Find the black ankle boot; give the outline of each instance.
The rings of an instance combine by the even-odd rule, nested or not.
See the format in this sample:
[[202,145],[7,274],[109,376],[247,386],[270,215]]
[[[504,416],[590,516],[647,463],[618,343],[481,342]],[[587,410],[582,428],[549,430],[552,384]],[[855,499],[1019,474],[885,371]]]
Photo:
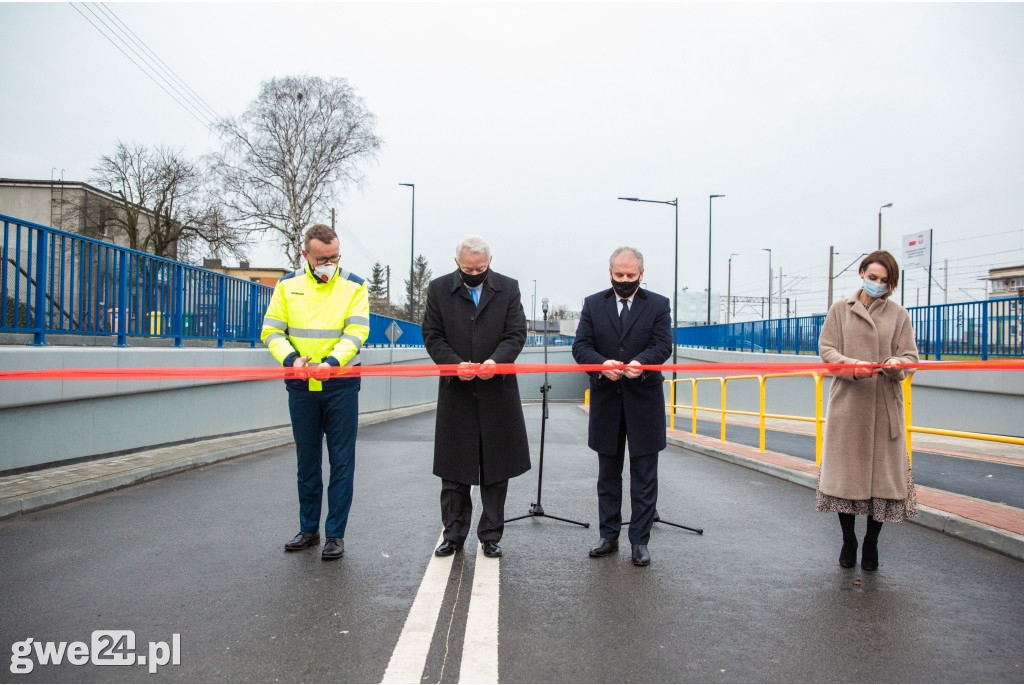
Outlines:
[[864,541],[861,560],[861,568],[865,571],[876,571],[879,566],[877,541],[883,523],[878,521],[869,516],[867,524],[867,530]]
[[839,565],[844,568],[852,568],[856,563],[858,544],[854,529],[855,519],[853,514],[838,514],[843,534],[843,544],[839,558]]

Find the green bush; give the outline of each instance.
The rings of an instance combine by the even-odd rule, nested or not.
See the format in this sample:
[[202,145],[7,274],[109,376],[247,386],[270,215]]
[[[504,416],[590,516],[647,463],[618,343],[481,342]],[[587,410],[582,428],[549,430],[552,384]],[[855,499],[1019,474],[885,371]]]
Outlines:
[[4,323],[4,327],[9,328],[26,328],[29,324],[28,308],[24,303],[19,304],[12,296],[6,296]]

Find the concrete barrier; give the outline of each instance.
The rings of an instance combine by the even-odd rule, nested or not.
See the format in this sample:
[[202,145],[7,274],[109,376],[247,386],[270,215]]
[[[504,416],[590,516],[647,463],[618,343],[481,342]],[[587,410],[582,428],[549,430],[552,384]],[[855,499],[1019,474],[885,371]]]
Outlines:
[[[56,381],[0,381],[0,473],[172,444],[289,425],[286,392],[281,381],[180,380]],[[277,366],[266,349],[45,347],[11,346],[0,348],[0,367],[9,370],[31,369]],[[438,378],[364,378],[360,394],[361,415],[436,402]],[[360,356],[364,365],[395,364],[431,364],[424,348],[364,349]],[[551,399],[573,399],[582,397],[587,378],[582,373],[551,376]],[[543,374],[526,374],[519,379],[523,399],[539,398]],[[542,363],[543,351],[529,348],[520,355],[520,363]],[[549,351],[550,363],[571,363],[570,350]]]

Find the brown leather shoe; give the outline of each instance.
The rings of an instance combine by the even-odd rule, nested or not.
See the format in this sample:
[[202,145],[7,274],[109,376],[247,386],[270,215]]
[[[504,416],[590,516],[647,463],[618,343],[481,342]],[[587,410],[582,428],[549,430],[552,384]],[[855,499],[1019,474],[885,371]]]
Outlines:
[[320,541],[320,537],[318,529],[313,531],[304,531],[299,533],[291,540],[284,545],[286,551],[297,551],[318,545]]

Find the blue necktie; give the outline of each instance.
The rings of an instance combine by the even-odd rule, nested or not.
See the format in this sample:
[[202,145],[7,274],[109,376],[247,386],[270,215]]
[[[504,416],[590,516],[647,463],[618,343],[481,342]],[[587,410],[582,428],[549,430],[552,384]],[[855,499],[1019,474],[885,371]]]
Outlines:
[[620,301],[622,305],[619,315],[620,325],[621,329],[624,331],[626,326],[629,310],[629,301],[626,299],[621,299]]
[[479,292],[475,289],[470,289],[470,290],[472,297],[475,306],[478,306],[479,302]]

